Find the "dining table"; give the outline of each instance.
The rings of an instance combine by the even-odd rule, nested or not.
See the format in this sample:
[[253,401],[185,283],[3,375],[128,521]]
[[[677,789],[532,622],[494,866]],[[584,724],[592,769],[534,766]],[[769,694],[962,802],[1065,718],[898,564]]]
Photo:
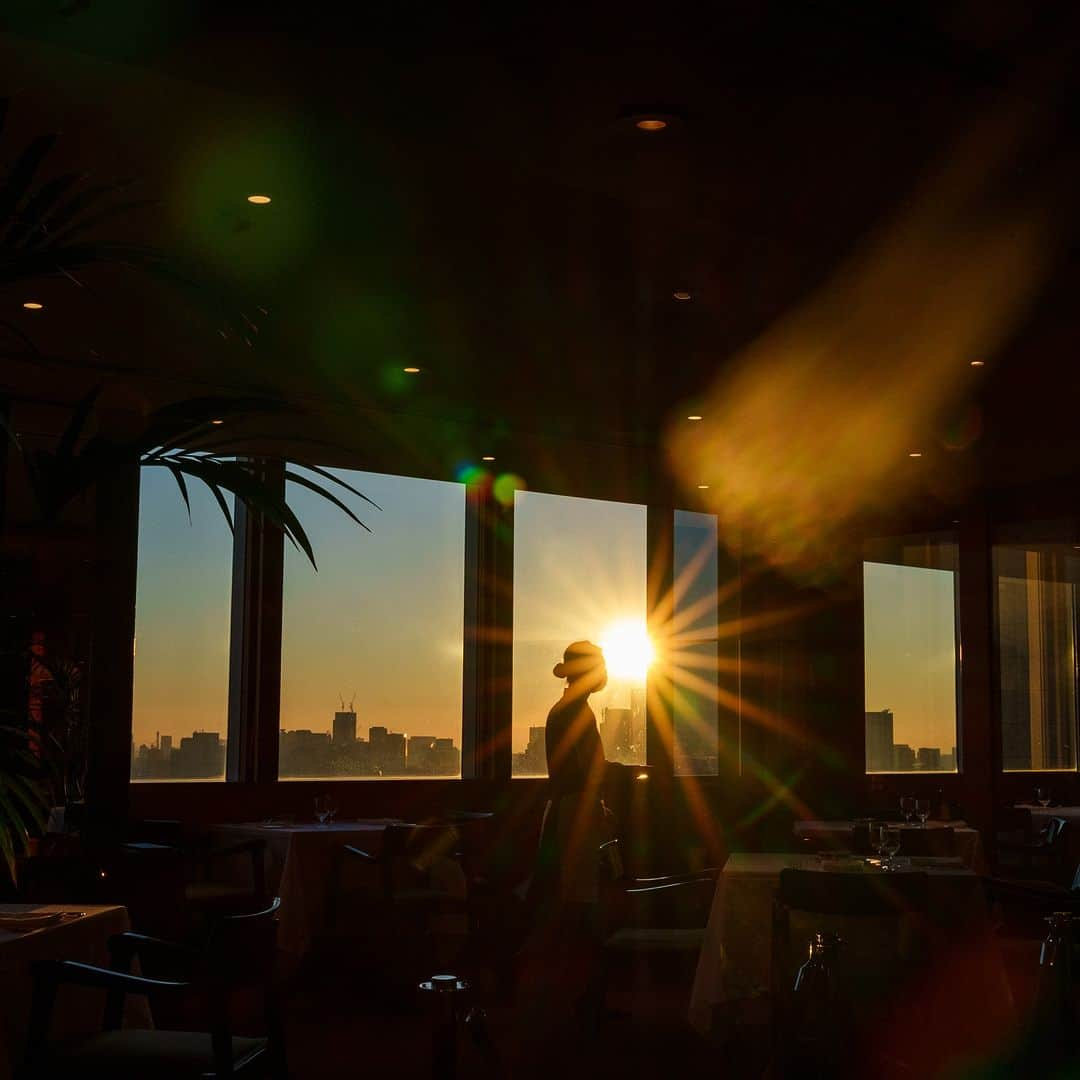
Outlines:
[[[900,831],[902,854],[904,849],[903,837],[907,830],[938,830],[948,828],[953,830],[953,854],[961,858],[964,865],[978,873],[985,873],[987,868],[985,854],[979,831],[963,821],[928,820],[924,823],[912,822],[888,822]],[[826,849],[851,848],[857,823],[853,820],[802,820],[794,823],[793,832],[796,839],[806,845]]]
[[[329,924],[334,889],[337,885],[337,861],[346,845],[357,847],[375,856],[380,855],[386,826],[403,824],[400,818],[374,818],[347,821],[315,822],[268,821],[216,825],[213,830],[226,843],[243,839],[259,839],[265,842],[266,889],[281,899],[276,946],[288,957],[296,961],[308,954],[319,932]],[[437,858],[430,867],[432,885],[450,896],[464,898],[466,894],[466,879],[460,865],[451,858]],[[373,896],[381,887],[381,874],[377,867],[361,867],[357,869]]]
[[[127,909],[119,905],[0,904],[0,1021],[0,1080],[10,1080],[19,1070],[26,1054],[35,965],[44,961],[73,960],[104,967],[109,967],[108,939],[131,928]],[[101,1030],[104,1001],[101,990],[65,985],[60,987],[52,1014],[51,1039],[58,1040],[88,1035]],[[129,996],[125,1002],[123,1022],[126,1027],[146,1028],[153,1026],[149,1003],[145,997]]]
[[[1001,952],[993,935],[990,915],[980,876],[957,858],[896,859],[896,865],[926,873],[926,915],[935,928],[933,949],[915,1008],[908,1016],[903,1006],[896,1009],[896,1022],[927,1029],[927,1036],[949,1041],[949,1047],[977,1058],[987,1047],[988,1033],[1013,1031],[1015,1012]],[[782,870],[793,868],[828,874],[839,870],[887,875],[874,860],[851,857],[844,859],[805,853],[758,852],[730,854],[718,878],[691,993],[689,1022],[703,1036],[714,1033],[718,1015],[761,1012],[771,995],[772,915]]]

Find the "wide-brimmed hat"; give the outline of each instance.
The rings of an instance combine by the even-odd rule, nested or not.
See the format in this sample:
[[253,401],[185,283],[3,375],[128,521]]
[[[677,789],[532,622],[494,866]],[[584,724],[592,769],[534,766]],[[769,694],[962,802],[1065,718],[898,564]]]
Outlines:
[[584,640],[571,643],[566,649],[563,661],[554,666],[553,673],[557,678],[575,680],[588,675],[605,664],[604,654],[600,647],[589,641]]

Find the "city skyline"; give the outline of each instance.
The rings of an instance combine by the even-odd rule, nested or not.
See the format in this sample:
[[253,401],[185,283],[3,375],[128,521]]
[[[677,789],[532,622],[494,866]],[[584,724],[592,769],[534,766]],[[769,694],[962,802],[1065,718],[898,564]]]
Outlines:
[[[863,564],[865,709],[867,716],[889,710],[893,718],[893,741],[899,745],[945,749],[957,745],[957,657],[954,571],[867,561]],[[867,766],[870,770],[871,737],[867,732]]]

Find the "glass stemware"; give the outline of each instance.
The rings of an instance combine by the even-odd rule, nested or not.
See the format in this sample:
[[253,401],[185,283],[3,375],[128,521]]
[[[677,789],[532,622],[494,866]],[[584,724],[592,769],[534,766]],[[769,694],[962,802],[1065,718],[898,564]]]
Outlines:
[[916,800],[910,796],[902,796],[900,799],[900,808],[904,816],[906,822],[910,823],[916,808]]
[[870,841],[871,845],[881,861],[883,856],[885,839],[884,836],[885,826],[881,824],[871,823],[869,827]]
[[922,826],[924,828],[930,813],[931,804],[929,799],[917,799],[915,803],[916,814]]
[[314,801],[315,816],[320,825],[325,825],[332,820],[336,811],[333,801],[330,796],[317,796]]
[[885,825],[881,827],[882,849],[884,855],[883,868],[887,870],[892,868],[892,858],[899,852],[901,844],[901,835],[898,827]]
[[1035,792],[1036,802],[1044,808],[1049,806],[1051,799],[1049,789],[1042,787],[1038,787]]

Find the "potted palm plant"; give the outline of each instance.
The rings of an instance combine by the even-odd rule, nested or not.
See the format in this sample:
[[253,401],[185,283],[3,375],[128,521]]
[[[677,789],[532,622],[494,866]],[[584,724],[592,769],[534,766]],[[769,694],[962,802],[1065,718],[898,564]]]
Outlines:
[[[167,469],[175,479],[179,498],[189,507],[189,483],[205,484],[232,528],[232,505],[238,504],[272,522],[315,565],[313,546],[279,485],[267,483],[259,463],[238,454],[236,441],[223,421],[279,414],[289,406],[270,397],[199,397],[169,404],[150,412],[129,431],[93,425],[102,392],[100,385],[74,404],[66,426],[49,446],[29,445],[0,410],[0,438],[23,467],[41,527],[62,537],[61,518],[73,501],[135,466]],[[231,290],[207,286],[202,275],[173,256],[145,245],[99,239],[102,228],[148,202],[128,199],[120,185],[91,185],[78,173],[41,176],[57,136],[47,135],[33,139],[0,175],[0,291],[52,276],[82,285],[82,275],[100,266],[117,266],[164,281],[210,313],[221,336],[249,349],[259,328],[251,313],[266,315],[257,305],[241,306]],[[86,728],[89,720],[78,706],[77,684],[83,666],[40,655],[33,660],[47,671],[49,691],[63,701],[55,741],[63,760],[56,785],[47,776],[45,735],[34,728],[23,710],[7,708],[20,694],[11,691],[0,698],[0,856],[10,868],[32,832],[41,828],[54,786],[56,798],[79,799],[86,766]],[[370,503],[363,494],[332,473],[309,464],[304,474],[286,468],[285,477],[327,499],[358,525],[367,528],[339,495],[344,491]],[[24,329],[0,315],[0,358],[44,365],[53,363]],[[0,100],[0,132],[6,116],[7,102]],[[0,501],[0,526],[6,508]]]

